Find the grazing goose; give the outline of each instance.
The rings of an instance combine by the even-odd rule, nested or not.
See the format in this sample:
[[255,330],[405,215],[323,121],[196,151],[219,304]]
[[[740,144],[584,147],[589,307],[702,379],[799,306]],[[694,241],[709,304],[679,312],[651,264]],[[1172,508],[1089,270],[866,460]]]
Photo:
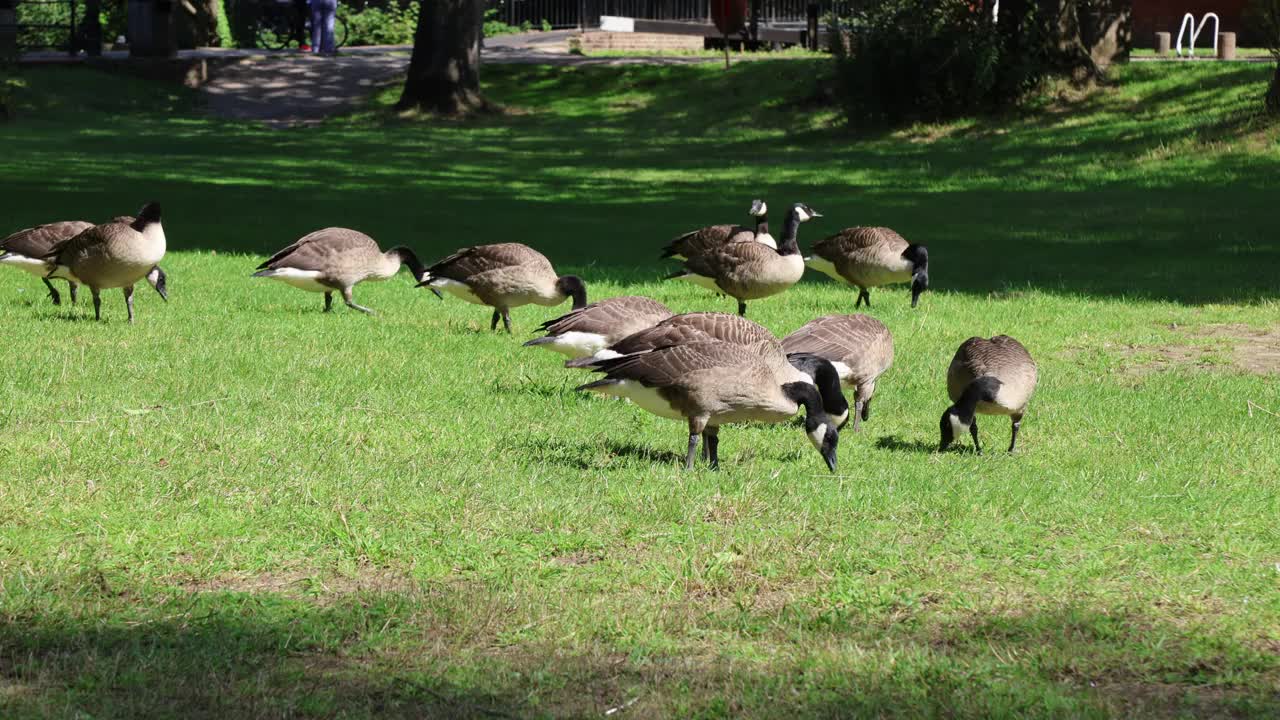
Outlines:
[[161,209],[158,203],[150,202],[141,209],[132,223],[114,222],[92,227],[53,247],[43,258],[51,266],[46,278],[59,278],[89,286],[93,297],[96,319],[100,320],[101,290],[121,287],[126,301],[129,322],[134,322],[133,288],[138,280],[147,278],[167,301],[164,276],[158,265],[166,250],[166,239],[161,220]]
[[945,450],[957,437],[967,430],[972,435],[976,452],[981,453],[975,413],[1012,416],[1012,432],[1009,452],[1014,452],[1021,421],[1038,380],[1037,366],[1024,346],[1009,336],[999,335],[988,340],[973,336],[960,346],[948,369],[947,378],[948,393],[953,403],[943,414],[940,421],[941,440],[939,451]]
[[[92,223],[81,221],[61,221],[24,229],[12,234],[0,241],[0,263],[16,267],[41,278],[54,305],[61,305],[60,295],[47,277],[50,267],[43,258],[57,245],[92,227]],[[71,302],[76,303],[78,284],[68,279]]]
[[674,239],[665,247],[661,258],[683,261],[692,256],[703,254],[716,247],[729,242],[744,241],[755,241],[777,250],[777,243],[769,233],[767,215],[767,205],[763,200],[755,199],[748,213],[756,219],[755,229],[726,224],[709,226],[686,233]]
[[672,316],[672,311],[660,302],[641,296],[623,296],[597,301],[542,324],[539,329],[546,336],[528,341],[523,345],[542,347],[575,358],[590,357],[609,345]]
[[866,314],[824,316],[811,321],[783,339],[782,344],[786,353],[807,353],[831,361],[844,387],[855,389],[855,407],[853,431],[860,431],[860,421],[868,421],[877,380],[891,365],[894,355],[892,335],[883,323]]
[[797,203],[787,212],[782,239],[776,251],[756,242],[729,242],[711,248],[705,253],[688,258],[682,271],[670,275],[667,279],[685,279],[717,292],[729,295],[738,300],[738,315],[746,315],[746,301],[768,297],[782,292],[797,282],[803,275],[804,265],[797,242],[799,224],[821,215],[802,203]]
[[718,430],[722,424],[753,421],[772,423],[785,422],[803,407],[805,411],[805,432],[832,472],[836,469],[838,434],[835,423],[823,410],[820,397],[812,385],[800,382],[780,384],[771,367],[749,348],[718,342],[700,342],[657,349],[651,352],[604,361],[599,369],[606,374],[603,379],[582,385],[576,389],[627,398],[647,411],[663,417],[688,420],[689,439],[684,468],[692,469],[699,436],[705,437],[706,454],[713,468],[718,467]]
[[869,288],[911,280],[912,306],[916,308],[920,294],[928,288],[928,252],[924,245],[910,244],[895,231],[882,227],[851,227],[817,242],[813,247],[813,254],[804,260],[808,266],[842,283],[859,287],[860,292],[855,303],[855,309],[864,302],[870,307]]
[[355,303],[352,297],[352,288],[365,280],[380,281],[394,277],[402,264],[408,265],[415,279],[421,281],[426,271],[413,251],[403,245],[383,252],[371,237],[351,229],[332,227],[310,233],[278,252],[260,265],[252,276],[276,279],[304,291],[324,293],[324,312],[331,311],[334,290],[340,292],[347,307],[369,314],[375,314],[370,309]]
[[598,352],[595,356],[566,362],[566,367],[600,369],[611,359],[650,352],[664,347],[704,342],[721,342],[748,348],[773,371],[779,383],[800,382],[815,386],[821,397],[825,411],[842,427],[849,417],[849,405],[840,389],[839,376],[834,366],[827,360],[803,353],[786,354],[775,336],[766,328],[745,318],[723,313],[689,313],[671,317],[650,328],[643,329]]
[[556,306],[571,296],[573,310],[580,310],[587,305],[585,283],[576,275],[557,276],[549,260],[540,253],[521,243],[501,243],[463,248],[428,268],[426,276],[418,285],[428,287],[440,298],[442,290],[471,303],[493,307],[491,330],[495,329],[500,316],[507,332],[511,332],[509,309],[529,304]]

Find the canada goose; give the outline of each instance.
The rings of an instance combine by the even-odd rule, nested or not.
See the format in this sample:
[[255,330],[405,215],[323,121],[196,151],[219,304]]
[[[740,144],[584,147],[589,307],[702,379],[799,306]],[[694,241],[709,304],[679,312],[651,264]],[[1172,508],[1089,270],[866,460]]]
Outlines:
[[1012,432],[1009,452],[1014,452],[1021,421],[1038,380],[1037,366],[1025,347],[1012,337],[1001,335],[987,339],[972,337],[960,346],[949,367],[947,375],[948,394],[953,403],[943,414],[940,421],[941,441],[938,451],[943,451],[966,429],[971,435],[977,452],[981,454],[975,413],[1012,416]]
[[682,261],[692,256],[702,254],[727,242],[744,241],[755,241],[777,250],[777,243],[769,233],[767,215],[767,205],[762,199],[755,199],[748,213],[756,219],[755,229],[727,224],[708,226],[684,234],[674,239],[665,247],[661,257]]
[[804,260],[808,266],[842,283],[856,286],[860,289],[855,308],[864,302],[870,307],[869,288],[911,280],[912,308],[916,307],[920,294],[928,288],[928,252],[926,246],[909,243],[892,229],[881,227],[851,227],[813,244],[813,254]]
[[777,251],[754,242],[730,242],[711,248],[706,252],[689,258],[685,261],[683,270],[667,277],[688,280],[714,291],[730,295],[738,300],[738,315],[746,315],[746,300],[760,299],[780,293],[796,283],[803,275],[804,265],[797,242],[798,227],[803,222],[822,216],[802,203],[796,203],[788,212],[784,225],[783,235]]
[[802,382],[815,386],[821,397],[824,409],[836,422],[837,427],[842,427],[849,417],[849,406],[840,389],[839,376],[834,366],[825,359],[803,353],[787,354],[778,340],[768,329],[743,317],[721,313],[689,313],[670,317],[652,327],[641,330],[598,352],[593,356],[565,362],[566,367],[601,369],[609,359],[645,353],[669,346],[706,342],[721,342],[748,348],[773,371],[779,384]]
[[542,324],[538,329],[547,335],[525,342],[524,346],[539,346],[564,354],[571,358],[589,357],[611,344],[635,332],[649,327],[673,315],[672,311],[660,302],[641,296],[622,296],[597,301]]
[[781,340],[786,353],[808,353],[830,361],[839,375],[842,385],[855,390],[854,432],[860,431],[860,421],[868,421],[877,380],[891,365],[894,355],[892,335],[883,323],[866,314],[824,316],[809,322]]
[[415,279],[421,281],[426,271],[412,249],[401,246],[383,252],[371,237],[351,229],[331,227],[310,233],[278,252],[260,265],[252,276],[276,279],[304,291],[324,293],[324,312],[331,311],[334,290],[340,292],[347,307],[369,314],[374,314],[372,310],[353,302],[352,290],[355,285],[366,280],[381,281],[394,277],[402,264],[408,265]]
[[576,275],[557,276],[549,260],[540,253],[521,243],[501,243],[463,248],[428,268],[426,276],[418,285],[428,287],[440,298],[442,290],[471,303],[493,307],[491,330],[495,329],[500,316],[507,332],[511,332],[509,309],[529,304],[556,306],[571,296],[573,310],[581,309],[587,305],[585,283]]
[[51,266],[46,278],[59,278],[89,286],[94,300],[95,319],[100,320],[101,290],[121,287],[126,300],[129,322],[134,322],[133,287],[138,280],[147,278],[167,301],[165,276],[157,265],[166,253],[166,239],[161,220],[161,209],[158,203],[150,202],[141,209],[132,223],[113,222],[91,227],[51,248],[43,259]]
[[[65,241],[92,227],[92,223],[81,221],[60,221],[36,226],[18,231],[0,241],[0,263],[16,267],[41,278],[54,305],[61,305],[61,296],[46,276],[50,268],[47,262],[43,259],[55,245]],[[74,281],[68,280],[69,289],[72,303],[76,303],[78,286]]]
[[599,369],[606,374],[603,379],[582,385],[576,389],[627,398],[647,411],[663,417],[688,420],[689,439],[684,468],[692,469],[699,436],[705,435],[706,453],[713,468],[718,467],[718,430],[722,424],[751,421],[774,423],[787,421],[803,406],[805,410],[805,432],[831,471],[836,471],[837,426],[823,409],[820,397],[812,385],[800,382],[780,384],[771,368],[749,348],[718,342],[699,342],[662,348],[646,353],[605,360]]

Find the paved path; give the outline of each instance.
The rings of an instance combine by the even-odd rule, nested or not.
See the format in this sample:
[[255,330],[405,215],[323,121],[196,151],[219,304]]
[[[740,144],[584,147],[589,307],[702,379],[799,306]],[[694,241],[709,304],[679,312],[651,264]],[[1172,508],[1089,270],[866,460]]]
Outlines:
[[[219,64],[210,81],[201,87],[212,114],[229,119],[262,121],[274,127],[314,124],[329,116],[358,108],[375,89],[397,82],[406,71],[412,46],[345,47],[337,58],[321,58],[293,51],[273,51],[208,48],[178,52],[178,61],[209,60]],[[486,39],[482,55],[484,63],[520,63],[582,66],[679,65],[720,62],[719,58],[703,56],[663,56],[587,57],[568,53],[568,39],[578,31],[566,30],[500,36]],[[23,56],[23,63],[40,64],[78,63],[84,59],[60,53],[31,53]],[[127,51],[104,52],[107,61],[127,61]]]

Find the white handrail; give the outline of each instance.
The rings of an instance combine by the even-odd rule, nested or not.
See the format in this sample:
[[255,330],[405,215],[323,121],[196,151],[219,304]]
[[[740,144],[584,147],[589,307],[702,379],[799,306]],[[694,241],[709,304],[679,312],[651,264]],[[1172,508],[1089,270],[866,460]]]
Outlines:
[[1210,12],[1202,16],[1200,23],[1196,25],[1194,16],[1190,13],[1184,15],[1177,38],[1176,53],[1180,58],[1183,54],[1182,49],[1183,37],[1187,30],[1191,30],[1189,40],[1188,55],[1194,58],[1195,54],[1194,48],[1196,40],[1208,20],[1212,18],[1215,23],[1213,33],[1213,46],[1214,54],[1217,55],[1220,24],[1219,17],[1214,13]]

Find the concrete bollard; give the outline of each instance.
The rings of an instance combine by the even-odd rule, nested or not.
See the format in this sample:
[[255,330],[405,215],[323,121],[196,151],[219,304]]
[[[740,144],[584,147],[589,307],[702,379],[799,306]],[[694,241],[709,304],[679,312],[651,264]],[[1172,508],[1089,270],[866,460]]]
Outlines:
[[18,55],[16,5],[14,0],[0,0],[0,62],[7,61],[17,61]]
[[1170,55],[1172,44],[1171,32],[1156,32],[1155,52],[1158,57],[1166,57]]
[[1224,32],[1218,34],[1218,52],[1217,57],[1221,60],[1235,60],[1237,52],[1236,33],[1232,32]]

